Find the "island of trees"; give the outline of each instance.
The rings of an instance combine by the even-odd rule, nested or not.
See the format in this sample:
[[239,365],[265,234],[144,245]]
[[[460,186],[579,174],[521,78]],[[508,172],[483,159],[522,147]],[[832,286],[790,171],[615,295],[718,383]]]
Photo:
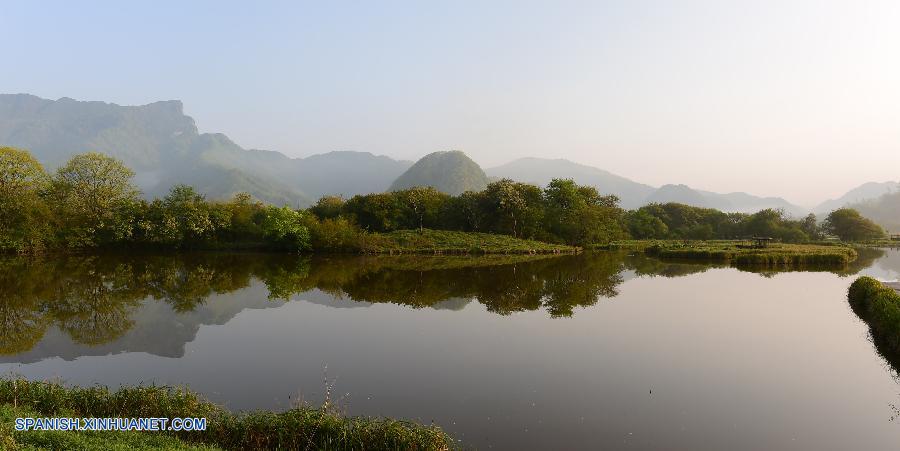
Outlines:
[[565,179],[556,179],[543,188],[506,179],[492,182],[482,191],[449,195],[425,186],[344,198],[325,196],[306,210],[266,205],[241,192],[228,201],[209,201],[189,186],[175,185],[165,197],[149,201],[141,198],[132,181],[134,173],[120,161],[97,152],[77,155],[51,174],[27,151],[2,146],[0,158],[0,251],[27,253],[58,249],[84,249],[131,246],[186,249],[257,248],[321,252],[389,252],[393,250],[441,248],[469,251],[524,251],[557,252],[627,239],[694,240],[731,239],[748,236],[768,236],[787,243],[811,242],[831,235],[845,241],[862,241],[883,238],[883,229],[851,208],[835,210],[820,224],[814,214],[796,221],[778,210],[766,209],[753,214],[733,213],[675,203],[651,204],[629,212],[621,208],[617,198]]

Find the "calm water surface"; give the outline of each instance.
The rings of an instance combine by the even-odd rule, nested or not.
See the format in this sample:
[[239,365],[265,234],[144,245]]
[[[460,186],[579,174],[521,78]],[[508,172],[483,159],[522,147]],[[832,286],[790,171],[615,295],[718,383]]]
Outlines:
[[900,251],[868,251],[858,263],[844,271],[758,273],[694,264],[673,264],[613,252],[559,257],[357,257],[321,259],[248,254],[60,257],[35,260],[8,258],[0,261],[0,371],[37,379],[57,378],[78,385],[151,383],[185,385],[232,409],[284,409],[299,401],[322,403],[327,382],[333,398],[347,414],[399,417],[438,424],[468,446],[485,449],[699,449],[897,449],[900,445],[900,424],[891,420],[900,395],[896,373],[869,342],[867,327],[849,309],[845,291],[857,273],[895,280],[900,274]]

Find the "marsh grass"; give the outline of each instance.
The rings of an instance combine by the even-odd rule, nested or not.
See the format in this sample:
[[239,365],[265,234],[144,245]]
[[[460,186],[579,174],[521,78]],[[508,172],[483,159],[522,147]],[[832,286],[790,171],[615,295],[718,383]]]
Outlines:
[[506,235],[482,233],[423,229],[425,230],[402,230],[386,233],[367,234],[361,252],[369,254],[401,254],[405,253],[418,254],[542,254],[575,253],[581,249],[574,247],[516,238]]
[[[243,413],[232,413],[184,389],[155,386],[124,387],[116,391],[101,387],[78,388],[64,386],[56,382],[30,381],[23,379],[1,379],[0,384],[0,404],[6,409],[19,409],[43,416],[115,417],[122,418],[151,417],[203,417],[208,419],[207,431],[185,431],[172,433],[172,437],[188,443],[231,449],[356,449],[441,450],[453,448],[453,440],[436,425],[425,426],[410,422],[390,419],[342,416],[327,409],[299,406],[283,412],[258,411]],[[4,431],[0,444],[10,436]],[[11,440],[19,440],[14,434]]]
[[773,243],[766,247],[758,248],[746,245],[746,241],[734,240],[688,241],[665,240],[614,241],[605,247],[609,249],[624,249],[644,252],[646,255],[662,259],[690,261],[688,260],[698,260],[717,263],[727,263],[735,266],[746,267],[771,268],[837,267],[845,266],[857,259],[857,251],[851,247],[846,245],[796,244]]

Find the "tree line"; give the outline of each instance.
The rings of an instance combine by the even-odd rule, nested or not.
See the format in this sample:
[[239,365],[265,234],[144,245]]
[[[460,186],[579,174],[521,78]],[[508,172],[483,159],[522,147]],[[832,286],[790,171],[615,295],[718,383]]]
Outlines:
[[26,252],[64,248],[76,249],[108,247],[115,245],[143,245],[169,248],[229,246],[266,247],[284,249],[309,249],[309,232],[302,222],[303,213],[287,207],[268,206],[253,200],[248,194],[239,193],[229,202],[210,202],[188,185],[176,185],[165,198],[149,201],[142,199],[132,181],[134,172],[118,160],[99,153],[78,154],[50,175],[29,152],[4,146],[0,151],[0,238],[0,250]]
[[132,181],[135,173],[118,160],[99,153],[78,154],[51,174],[27,151],[2,146],[0,158],[0,251],[28,252],[62,248],[82,249],[129,245],[171,248],[263,248],[333,252],[361,250],[361,242],[370,234],[422,228],[493,233],[548,242],[584,246],[622,239],[729,239],[750,236],[770,236],[790,243],[818,240],[829,234],[852,241],[880,238],[885,234],[878,225],[853,210],[842,208],[831,213],[820,225],[813,214],[799,221],[787,217],[781,210],[768,209],[752,214],[724,212],[674,203],[651,204],[629,212],[620,207],[618,198],[566,179],[555,179],[544,188],[506,179],[492,182],[482,191],[451,196],[428,187],[354,196],[349,199],[327,195],[307,210],[266,205],[241,192],[228,201],[208,201],[192,187],[177,184],[165,197],[149,201],[141,198]]

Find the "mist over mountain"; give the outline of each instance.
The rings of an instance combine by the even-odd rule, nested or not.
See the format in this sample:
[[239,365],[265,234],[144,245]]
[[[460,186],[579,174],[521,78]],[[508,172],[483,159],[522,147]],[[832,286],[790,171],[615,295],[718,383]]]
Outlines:
[[399,190],[419,186],[430,186],[442,192],[453,195],[458,195],[466,191],[481,191],[488,185],[488,178],[480,166],[461,151],[441,151],[429,154],[420,159],[398,178],[391,186],[390,190]]
[[882,195],[876,198],[846,205],[851,208],[857,209],[861,214],[873,220],[880,225],[887,231],[894,234],[900,233],[900,190],[893,190],[890,192]]
[[595,186],[600,192],[615,194],[620,198],[623,208],[632,209],[651,203],[675,202],[702,207],[734,212],[753,212],[766,208],[782,208],[789,214],[797,216],[806,213],[804,209],[781,198],[773,197],[760,197],[740,192],[723,194],[698,190],[682,184],[668,184],[658,188],[637,182],[604,170],[576,163],[563,159],[522,158],[509,163],[485,170],[489,176],[510,178],[515,180],[545,185],[555,178],[570,178],[581,184]]
[[656,188],[648,185],[636,182],[601,169],[576,163],[568,160],[561,159],[521,158],[503,165],[486,169],[487,175],[498,178],[508,178],[519,181],[545,186],[554,178],[569,178],[580,184],[594,186],[602,193],[610,193],[618,196],[624,208],[637,208],[644,204],[646,199]]
[[0,95],[0,144],[28,149],[51,171],[74,155],[89,151],[97,151],[121,159],[136,172],[135,182],[147,197],[163,196],[175,183],[189,184],[211,199],[225,199],[238,192],[247,192],[261,200],[278,205],[307,205],[323,194],[352,195],[386,190],[392,181],[412,164],[362,152],[334,152],[303,158],[290,158],[278,152],[243,149],[223,134],[199,133],[193,119],[184,114],[181,101],[163,101],[141,106],[121,106],[105,102],[81,101],[65,98],[53,101],[26,94]]
[[[342,151],[324,153],[303,158],[290,158],[279,152],[243,148],[221,133],[200,133],[193,119],[184,114],[182,102],[175,100],[157,102],[140,106],[126,106],[94,101],[79,101],[68,98],[49,100],[26,94],[0,94],[0,144],[28,149],[51,171],[79,152],[96,151],[121,159],[136,172],[135,182],[147,198],[165,195],[174,184],[182,183],[191,185],[211,199],[226,199],[238,192],[247,192],[261,200],[278,205],[307,206],[323,195],[350,196],[416,186],[431,186],[451,194],[483,189],[490,178],[506,178],[545,186],[554,178],[570,178],[581,184],[595,186],[600,192],[618,195],[624,208],[633,209],[651,202],[676,202],[726,211],[751,212],[766,208],[780,208],[794,216],[806,214],[806,210],[777,197],[761,197],[739,192],[722,194],[671,184],[657,187],[637,182],[601,169],[562,159],[523,158],[484,170],[461,151],[437,152],[427,155],[415,163],[364,152]],[[842,206],[853,205],[888,228],[900,228],[900,219],[878,210],[893,205],[889,196],[879,199],[886,194],[900,190],[899,182],[873,182],[861,185],[842,196],[822,203],[813,210],[820,215]]]
[[886,194],[900,190],[900,182],[890,181],[885,182],[871,182],[865,183],[849,191],[837,199],[830,199],[814,207],[813,211],[817,214],[827,213],[836,209],[853,204],[857,204],[876,199]]

